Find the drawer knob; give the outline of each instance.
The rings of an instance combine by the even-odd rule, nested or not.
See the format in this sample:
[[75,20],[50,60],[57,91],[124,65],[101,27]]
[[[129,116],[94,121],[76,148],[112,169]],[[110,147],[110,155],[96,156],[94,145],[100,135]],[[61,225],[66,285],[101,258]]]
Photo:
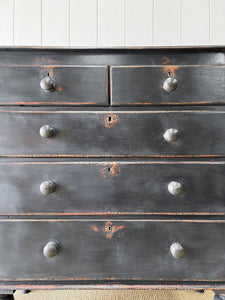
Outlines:
[[48,258],[52,258],[52,257],[56,256],[59,251],[59,245],[58,243],[54,241],[51,241],[47,243],[44,248],[43,251],[44,256]]
[[170,251],[172,255],[175,259],[181,259],[185,256],[185,252],[184,249],[181,244],[177,243],[173,243],[170,247]]
[[50,125],[43,125],[40,129],[39,131],[41,136],[41,137],[45,138],[49,138],[53,137],[55,133],[55,129],[54,128],[49,126]]
[[176,181],[173,181],[168,184],[168,189],[169,193],[175,196],[177,196],[181,194],[183,190],[183,188],[182,184]]
[[41,183],[40,188],[40,192],[44,195],[50,194],[54,192],[55,192],[56,188],[56,184],[52,181],[50,180],[46,181],[45,181]]
[[48,92],[52,92],[55,88],[55,83],[50,77],[47,77],[43,78],[40,82],[40,86],[43,91]]
[[172,77],[168,77],[164,82],[163,85],[163,89],[167,92],[169,93],[175,90],[176,90],[177,86],[178,86],[178,82],[176,78]]
[[163,136],[166,141],[169,142],[173,142],[177,140],[178,140],[179,136],[178,130],[173,128],[169,128],[171,129],[167,129],[164,134]]

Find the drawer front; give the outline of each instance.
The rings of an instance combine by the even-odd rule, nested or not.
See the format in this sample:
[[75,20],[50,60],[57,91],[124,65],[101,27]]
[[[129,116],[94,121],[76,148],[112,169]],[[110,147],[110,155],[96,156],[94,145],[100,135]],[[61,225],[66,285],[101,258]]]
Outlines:
[[[108,105],[108,76],[107,67],[102,66],[19,66],[11,66],[9,67],[0,67],[0,104],[9,105],[101,105],[105,106]],[[49,86],[44,86],[44,80],[42,83],[43,90],[40,83],[45,78],[49,78],[51,81]],[[50,88],[53,83],[53,88],[49,91],[45,88]]]
[[[185,111],[169,112],[159,112],[155,111],[147,112],[110,112],[112,113],[94,111],[90,112],[59,112],[61,111],[49,112],[40,111],[32,112],[25,111],[17,112],[2,112],[0,114],[0,155],[33,156],[50,156],[93,157],[97,156],[106,157],[110,156],[115,157],[133,156],[137,157],[160,156],[184,156],[225,155],[225,117],[224,112]],[[38,131],[42,126],[47,124],[50,128],[54,128],[54,136],[49,138],[44,138],[46,131],[42,130],[42,137]],[[171,136],[177,139],[170,142]]]
[[[116,106],[123,105],[152,105],[175,104],[181,104],[185,105],[192,104],[203,104],[224,103],[225,85],[225,70],[224,66],[163,66],[159,67],[145,66],[115,66],[111,68],[111,96],[112,104]],[[170,76],[176,80],[174,84],[170,82],[164,85],[164,83]],[[176,89],[169,92],[163,88],[165,87],[170,89]]]
[[[91,215],[114,214],[120,215],[129,214],[135,215],[142,214],[169,214],[173,213],[192,214],[202,213],[209,214],[225,214],[225,162],[219,162],[163,162],[74,162],[42,162],[16,162],[0,164],[0,192],[1,196],[0,207],[0,214],[6,215],[10,214],[17,215],[25,214],[46,215],[53,214],[70,215],[80,215],[84,214]],[[43,191],[43,186],[47,187],[49,194]],[[178,189],[175,184],[178,184]]]
[[[199,281],[203,280],[224,281],[225,254],[224,249],[225,245],[224,236],[225,226],[224,221],[218,221],[214,223],[198,221],[192,223],[183,221],[153,221],[149,220],[143,221],[76,221],[72,220],[26,221],[4,221],[0,220],[0,280],[67,280],[71,281],[82,280],[109,280],[113,282],[117,280],[156,281]],[[182,259],[175,259],[170,252],[170,246],[177,242],[183,247],[185,255]],[[54,257],[48,258],[43,255],[43,249],[50,241],[58,246]]]

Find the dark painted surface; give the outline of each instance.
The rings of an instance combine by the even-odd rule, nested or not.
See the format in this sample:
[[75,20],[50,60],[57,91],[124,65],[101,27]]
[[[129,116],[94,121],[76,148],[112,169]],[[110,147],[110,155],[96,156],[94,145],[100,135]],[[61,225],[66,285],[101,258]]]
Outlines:
[[[0,104],[23,105],[104,105],[108,105],[108,72],[107,67],[79,66],[53,66],[46,65],[42,66],[37,66],[29,67],[25,66],[7,67],[0,67]],[[55,90],[51,92],[46,92],[41,89],[40,84],[41,79],[47,76],[49,76],[56,84]]]
[[[0,207],[0,214],[29,214],[33,213],[37,215],[54,214],[76,215],[85,214],[115,214],[122,215],[131,213],[133,215],[155,213],[202,213],[213,214],[217,213],[224,214],[225,210],[225,162],[219,162],[157,162],[125,162],[110,162],[62,162],[31,162],[0,163],[0,192],[1,196]],[[54,193],[46,195],[41,194],[39,187],[42,182],[47,180],[53,181],[57,187]],[[172,181],[179,181],[183,186],[183,192],[178,196],[171,195],[168,191],[168,184]]]
[[[0,279],[19,280],[67,280],[72,281],[79,280],[102,280],[107,279],[116,280],[137,280],[162,281],[207,280],[224,281],[225,254],[224,249],[225,245],[224,238],[225,223],[210,223],[202,221],[198,222],[140,221],[74,221],[70,220],[62,221],[0,221]],[[56,240],[60,245],[59,253],[54,258],[48,259],[42,253],[44,245],[51,240]],[[181,243],[185,250],[185,258],[176,261],[169,252],[170,245],[175,242]],[[111,231],[107,231],[110,226]]]
[[[135,156],[162,156],[225,155],[225,121],[224,112],[179,111],[173,112],[162,112],[157,111],[147,112],[126,112],[118,111],[114,113],[91,111],[93,112],[66,112],[62,113],[58,110],[55,112],[38,112],[34,113],[30,112],[4,112],[0,113],[0,142],[1,146],[0,151],[1,155],[39,156],[43,155],[82,156],[118,156]],[[41,126],[47,124],[55,128],[56,132],[55,137],[47,139],[40,136],[39,129]],[[179,137],[177,141],[170,143],[166,142],[163,137],[164,132],[170,128],[178,129]]]
[[51,48],[47,49],[37,48],[14,48],[2,48],[0,52],[0,65],[19,65],[17,64],[26,65],[54,65],[58,64],[63,65],[65,64],[74,65],[72,64],[81,65],[140,65],[144,64],[151,65],[163,65],[178,64],[185,65],[189,64],[202,65],[212,64],[213,65],[225,64],[225,56],[224,58],[225,47],[188,47],[169,48],[165,47],[155,48],[154,47],[148,48],[142,48],[100,49],[57,49]]
[[[113,105],[142,105],[173,104],[200,104],[223,103],[225,102],[224,96],[225,92],[225,68],[220,66],[188,66],[184,67],[176,66],[165,66],[157,67],[142,66],[138,67],[111,67],[111,100]],[[168,77],[172,77],[176,78],[178,82],[178,86],[175,91],[168,93],[162,87],[163,83]]]
[[[224,196],[225,141],[224,94],[224,83],[225,47],[202,47],[198,48],[101,49],[32,49],[0,48],[0,105],[13,105],[13,109],[1,106],[0,117],[0,215],[0,289],[15,288],[27,289],[39,284],[38,288],[104,287],[133,288],[165,287],[182,288],[220,288],[224,286],[225,246],[224,237],[225,221],[221,219],[225,211]],[[43,248],[51,239],[60,243],[59,255],[51,259],[44,258]],[[170,94],[160,90],[169,73],[178,79],[178,89]],[[184,247],[186,255],[181,261],[173,259],[169,250],[171,243],[179,242]],[[42,92],[39,81],[48,74],[56,83],[56,90],[51,93]],[[40,183],[49,180],[55,181],[57,187],[55,192],[45,196],[40,193]],[[182,182],[184,192],[176,197],[169,194],[167,187],[170,181]],[[164,131],[173,127],[179,131],[179,140],[168,144],[163,137]],[[39,130],[42,125],[49,125],[56,130],[54,137],[47,139],[40,137]],[[110,76],[107,72],[110,65],[120,75],[113,78],[113,97],[110,102],[108,87]],[[135,66],[130,74],[124,74],[129,68],[116,68],[116,66]],[[102,107],[109,105],[141,105],[138,107]],[[186,110],[170,106],[172,104],[186,104]],[[151,105],[158,105],[169,104],[159,110],[153,109]],[[190,104],[201,104],[201,110]],[[153,156],[151,163],[145,158]],[[141,108],[145,102],[150,106]],[[34,110],[31,105],[40,106]],[[76,104],[76,109],[68,106]]]

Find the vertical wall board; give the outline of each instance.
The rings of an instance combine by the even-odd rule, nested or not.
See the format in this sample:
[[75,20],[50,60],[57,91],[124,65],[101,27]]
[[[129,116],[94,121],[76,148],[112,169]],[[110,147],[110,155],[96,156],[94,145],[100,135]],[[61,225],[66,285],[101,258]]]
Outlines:
[[153,44],[159,46],[163,45],[168,46],[179,45],[181,40],[181,0],[154,0],[154,39]]
[[33,46],[41,44],[41,0],[37,0],[33,1],[29,0],[15,0],[14,15],[14,45],[31,45]]
[[70,20],[69,8],[70,4],[69,0],[42,0],[42,45],[47,46],[69,46],[69,28]]
[[152,45],[153,33],[153,0],[126,0],[126,38],[126,45],[131,46],[147,46]]
[[99,0],[98,3],[98,46],[125,46],[125,0]]
[[210,21],[209,16],[210,15],[209,10],[209,0],[182,0],[182,38],[181,45],[206,45],[210,43],[209,34]]
[[0,0],[0,45],[13,45],[13,17],[14,5],[14,1],[12,0]]
[[211,18],[210,19],[210,30],[211,28],[210,35],[210,40],[211,44],[218,45],[225,45],[225,1],[223,0],[211,0],[210,3]]
[[70,46],[97,46],[97,0],[70,0]]

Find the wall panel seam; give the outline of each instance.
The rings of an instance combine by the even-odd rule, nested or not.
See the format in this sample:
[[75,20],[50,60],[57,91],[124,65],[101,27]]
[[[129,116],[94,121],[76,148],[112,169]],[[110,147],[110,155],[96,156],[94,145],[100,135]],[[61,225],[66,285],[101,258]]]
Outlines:
[[183,40],[183,12],[182,14],[183,8],[183,0],[180,0],[180,43],[182,46]]
[[96,46],[98,46],[99,42],[99,34],[98,30],[99,24],[99,0],[96,0],[96,7],[97,5],[96,10]]
[[15,28],[14,30],[15,22],[15,0],[13,0],[13,21],[12,19],[13,25],[13,46],[15,43]]
[[153,13],[152,14],[153,16],[152,23],[153,21],[152,26],[152,45],[155,45],[155,0],[153,0]]
[[212,4],[211,0],[209,0],[209,44],[211,44],[211,9],[212,5],[210,4]]

